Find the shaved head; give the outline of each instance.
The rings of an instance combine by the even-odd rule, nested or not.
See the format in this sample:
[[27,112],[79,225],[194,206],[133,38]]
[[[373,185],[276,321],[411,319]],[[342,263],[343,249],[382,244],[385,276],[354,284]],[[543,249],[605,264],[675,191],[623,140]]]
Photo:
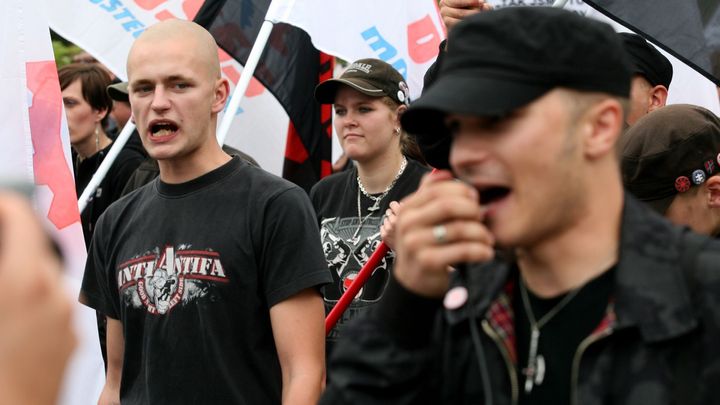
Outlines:
[[159,162],[163,180],[193,178],[183,175],[188,167],[202,167],[204,163],[215,159],[220,162],[226,158],[216,139],[217,115],[223,110],[229,91],[229,81],[221,77],[217,46],[211,34],[197,24],[181,20],[167,20],[150,27],[133,44],[127,61],[128,83],[128,94],[134,119],[144,146],[149,155]]
[[133,44],[129,53],[127,65],[128,77],[132,76],[133,64],[140,62],[152,63],[152,55],[155,49],[165,46],[169,43],[181,43],[188,53],[200,62],[207,71],[209,78],[214,79],[220,78],[220,70],[217,45],[211,34],[205,29],[196,23],[183,20],[174,19],[161,22],[150,27],[141,34]]

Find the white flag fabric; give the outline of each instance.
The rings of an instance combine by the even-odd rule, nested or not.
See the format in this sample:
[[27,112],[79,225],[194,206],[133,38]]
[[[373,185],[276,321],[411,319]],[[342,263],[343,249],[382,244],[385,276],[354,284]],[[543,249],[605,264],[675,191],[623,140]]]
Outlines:
[[[43,11],[52,29],[62,36],[85,50],[105,65],[122,80],[126,79],[126,58],[134,39],[148,27],[162,20],[173,18],[192,20],[205,0],[42,0]],[[251,155],[265,170],[281,176],[289,120],[283,108],[272,95],[258,81],[253,79],[234,121],[225,143]],[[220,54],[222,74],[231,81],[231,88],[238,82],[242,66],[221,50]]]
[[[673,66],[673,77],[668,94],[667,104],[687,103],[701,106],[713,111],[716,115],[720,115],[720,102],[715,84],[693,69],[678,59],[659,48],[662,54],[667,57]],[[633,32],[626,27],[614,21],[597,11],[580,0],[571,0],[563,8],[610,24],[617,32]],[[554,2],[550,0],[540,1],[506,0],[487,0],[493,7],[498,8],[528,5],[549,6]]]
[[268,17],[297,26],[309,34],[315,47],[325,53],[339,57],[349,62],[363,58],[378,58],[390,64],[403,74],[409,87],[411,99],[416,99],[421,94],[424,74],[437,57],[440,42],[445,38],[445,32],[435,0],[368,0],[358,1],[316,0],[273,0]]
[[[47,22],[39,17],[36,0],[5,0],[0,20],[0,77],[0,123],[0,139],[4,140],[0,152],[0,181],[30,184],[35,184],[35,207],[45,226],[60,246],[65,260],[65,285],[73,298],[77,296],[77,285],[81,279],[86,255],[70,162],[69,139]],[[74,319],[78,345],[66,370],[60,404],[77,405],[96,403],[104,381],[104,370],[99,345],[95,314],[74,300]]]

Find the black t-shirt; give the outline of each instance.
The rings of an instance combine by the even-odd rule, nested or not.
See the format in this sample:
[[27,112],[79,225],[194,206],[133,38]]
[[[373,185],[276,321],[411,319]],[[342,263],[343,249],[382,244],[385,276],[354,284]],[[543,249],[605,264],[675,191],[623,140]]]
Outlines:
[[313,211],[305,192],[296,186],[235,158],[212,172],[183,184],[165,184],[158,179],[115,202],[99,220],[90,250],[81,292],[90,307],[122,322],[125,344],[120,396],[123,404],[279,404],[281,400],[281,371],[273,337],[269,313],[271,307],[300,291],[327,283],[331,280],[318,241],[319,233]]
[[[524,387],[526,378],[522,370],[527,367],[530,343],[530,325],[518,285],[514,290],[513,299],[513,309],[515,316],[516,345],[518,358],[517,370],[520,393],[519,403],[523,405],[536,404],[544,404],[562,405],[571,403],[571,379],[573,360],[580,343],[598,327],[605,315],[610,299],[614,275],[614,268],[600,275],[583,286],[580,291],[541,328],[537,353],[543,356],[545,363],[544,379],[540,385],[534,385],[529,395],[525,393]],[[546,299],[540,298],[527,289],[530,306],[537,322],[563,300],[566,294]]]
[[[330,311],[381,242],[380,229],[384,215],[391,201],[398,201],[416,190],[423,175],[430,169],[409,158],[406,168],[394,186],[380,203],[380,209],[365,219],[370,212],[366,209],[375,203],[360,192],[362,218],[358,218],[357,207],[358,186],[357,181],[357,169],[346,170],[323,179],[312,188],[310,195],[320,225],[323,250],[333,278],[333,282],[322,289],[327,313]],[[341,335],[346,323],[362,312],[381,298],[389,280],[394,254],[390,251],[380,263],[328,336],[328,353],[334,343]]]
[[[96,190],[91,195],[86,207],[81,215],[81,219],[86,246],[89,246],[96,222],[102,213],[115,201],[121,197],[123,188],[132,174],[145,158],[144,153],[136,148],[126,145],[119,153],[106,175]],[[79,197],[86,187],[112,147],[112,144],[81,162],[76,159],[75,172],[75,180],[77,196]]]

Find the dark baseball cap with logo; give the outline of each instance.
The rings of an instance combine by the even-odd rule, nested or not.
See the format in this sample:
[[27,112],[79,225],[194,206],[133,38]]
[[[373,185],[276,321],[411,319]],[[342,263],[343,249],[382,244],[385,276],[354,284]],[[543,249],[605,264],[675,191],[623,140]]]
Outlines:
[[702,184],[710,177],[719,173],[720,157],[720,119],[712,112],[702,107],[683,104],[664,106],[648,114],[639,120],[623,134],[618,145],[621,155],[621,167],[623,182],[628,191],[642,201],[646,202],[659,213],[664,214],[678,193],[688,192],[691,188]]
[[366,95],[376,97],[388,96],[399,104],[408,104],[409,90],[401,74],[389,64],[379,59],[368,58],[355,61],[347,68],[339,78],[327,80],[319,84],[315,90],[315,99],[322,104],[333,104],[339,86],[346,85]]
[[467,18],[455,26],[449,35],[446,52],[436,80],[401,118],[402,125],[410,133],[416,136],[428,162],[435,167],[447,169],[451,138],[443,119],[449,113],[491,117],[504,116],[534,101],[552,89],[560,87],[590,92],[600,92],[622,97],[629,97],[631,73],[628,60],[619,37],[609,25],[583,17],[573,12],[551,7],[510,7],[476,14]]
[[670,85],[673,75],[673,67],[669,60],[652,45],[646,41],[643,37],[633,33],[619,33],[625,49],[629,56],[632,66],[633,73],[641,75],[653,86],[662,85],[667,89]]

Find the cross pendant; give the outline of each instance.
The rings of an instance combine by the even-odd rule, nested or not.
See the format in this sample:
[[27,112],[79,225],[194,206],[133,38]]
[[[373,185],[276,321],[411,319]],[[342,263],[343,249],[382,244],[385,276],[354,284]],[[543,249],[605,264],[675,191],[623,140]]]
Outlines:
[[532,326],[527,368],[523,369],[523,374],[526,376],[524,389],[526,394],[530,393],[535,385],[541,385],[544,379],[545,369],[545,363],[543,355],[537,355],[538,344],[540,333],[538,327]]
[[374,204],[371,206],[367,208],[369,212],[374,212],[380,209],[379,205],[380,201],[378,200],[374,200]]

